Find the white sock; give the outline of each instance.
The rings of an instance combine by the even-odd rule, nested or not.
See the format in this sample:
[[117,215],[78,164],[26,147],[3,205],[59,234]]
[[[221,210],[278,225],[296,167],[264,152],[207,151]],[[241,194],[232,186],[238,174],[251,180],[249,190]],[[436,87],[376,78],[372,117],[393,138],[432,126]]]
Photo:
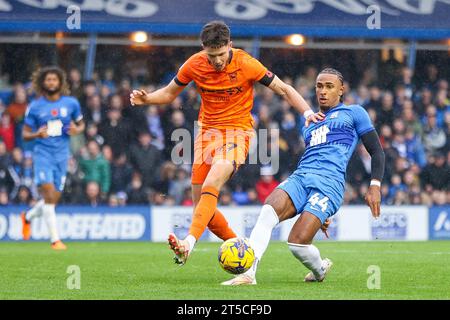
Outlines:
[[279,222],[279,218],[274,209],[271,205],[266,204],[262,208],[260,214],[256,223],[251,233],[249,241],[252,248],[253,248],[255,255],[255,261],[252,267],[246,273],[246,274],[255,278],[257,266],[267,248],[271,237],[272,231]]
[[190,234],[184,239],[188,242],[190,250],[189,248],[189,255],[192,252],[197,240],[196,239],[193,235]]
[[44,204],[44,199],[40,199],[28,212],[27,210],[25,217],[27,221],[31,221],[32,219],[36,217],[40,217],[42,214],[42,207]]
[[318,248],[313,245],[304,245],[300,244],[288,243],[289,248],[295,257],[306,267],[313,272],[314,276],[318,278],[323,275],[324,272],[322,268],[322,260]]
[[55,204],[44,204],[42,208],[43,214],[50,234],[51,242],[53,243],[59,240],[60,240],[58,235],[57,228],[56,219],[55,208]]

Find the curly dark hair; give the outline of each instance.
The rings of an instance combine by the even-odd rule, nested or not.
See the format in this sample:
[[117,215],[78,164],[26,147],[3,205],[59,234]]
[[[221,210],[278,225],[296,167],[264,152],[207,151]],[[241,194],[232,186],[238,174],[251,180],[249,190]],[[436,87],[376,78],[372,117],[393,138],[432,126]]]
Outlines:
[[41,68],[35,71],[32,75],[32,85],[34,90],[38,95],[42,95],[45,91],[43,86],[45,78],[49,74],[55,74],[59,78],[60,84],[60,93],[63,95],[69,95],[69,89],[67,81],[66,73],[60,68],[56,66],[46,66],[48,67]]

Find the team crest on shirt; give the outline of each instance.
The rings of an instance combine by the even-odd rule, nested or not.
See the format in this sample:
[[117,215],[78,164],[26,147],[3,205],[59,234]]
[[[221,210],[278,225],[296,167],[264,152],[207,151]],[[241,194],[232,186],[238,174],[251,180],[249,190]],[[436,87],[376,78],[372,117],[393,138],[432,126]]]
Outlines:
[[66,117],[68,113],[68,111],[66,107],[62,107],[60,110],[61,114],[62,117]]
[[237,80],[237,71],[233,72],[228,74],[231,82],[236,82]]
[[333,119],[338,117],[338,115],[339,111],[336,112],[332,114],[331,113],[330,119]]

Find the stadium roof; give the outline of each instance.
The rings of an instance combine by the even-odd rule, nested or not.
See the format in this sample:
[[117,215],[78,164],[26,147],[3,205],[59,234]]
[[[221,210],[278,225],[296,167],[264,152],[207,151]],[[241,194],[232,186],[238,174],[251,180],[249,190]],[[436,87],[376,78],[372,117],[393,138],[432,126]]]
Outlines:
[[[324,0],[142,0],[113,1],[107,0],[55,0],[51,1],[31,0],[0,0],[0,32],[52,32],[56,31],[75,32],[119,33],[140,30],[161,34],[186,35],[198,34],[203,24],[208,21],[217,19],[226,21],[232,28],[232,34],[236,36],[278,36],[297,33],[315,37],[345,37],[435,39],[450,38],[450,0]],[[380,20],[375,18],[380,8]],[[77,7],[80,14],[77,21]],[[374,28],[369,29],[368,24]]]

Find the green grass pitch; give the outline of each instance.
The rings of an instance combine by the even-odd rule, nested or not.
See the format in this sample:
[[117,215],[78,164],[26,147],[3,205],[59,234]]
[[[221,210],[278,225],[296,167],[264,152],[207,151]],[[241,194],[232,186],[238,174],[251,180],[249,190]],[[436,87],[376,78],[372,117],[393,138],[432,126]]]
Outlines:
[[[92,243],[68,242],[68,252],[53,252],[48,243],[0,243],[0,299],[180,299],[233,299],[266,299],[270,300],[283,299],[295,300],[312,299],[450,299],[450,241],[412,242],[374,242],[316,242],[324,258],[328,257],[335,263],[324,283],[304,283],[303,279],[307,271],[293,256],[284,242],[272,242],[260,265],[257,280],[258,286],[234,287],[224,287],[219,284],[231,276],[222,270],[217,261],[218,243],[200,243],[186,265],[182,267],[173,264],[171,251],[165,243],[121,243],[117,242],[103,243]],[[80,266],[80,289],[67,289],[67,283],[71,276],[67,271],[70,265]],[[367,283],[372,274],[367,272],[370,265],[378,266],[380,271],[380,289],[368,289]]]

